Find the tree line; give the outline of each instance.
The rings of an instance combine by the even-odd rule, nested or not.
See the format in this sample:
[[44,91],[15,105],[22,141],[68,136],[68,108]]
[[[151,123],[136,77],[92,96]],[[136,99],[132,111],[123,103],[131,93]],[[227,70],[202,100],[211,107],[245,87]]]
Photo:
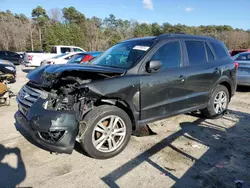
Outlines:
[[5,50],[19,51],[34,50],[39,50],[50,51],[51,46],[56,45],[73,45],[81,47],[88,51],[103,50],[122,40],[135,37],[153,36],[157,36],[164,33],[186,33],[190,34],[211,36],[223,41],[230,50],[235,49],[242,49],[250,48],[250,30],[235,29],[228,25],[190,26],[180,24],[172,25],[166,22],[162,24],[154,23],[150,24],[146,23],[141,23],[134,20],[126,20],[118,19],[112,14],[103,19],[96,17],[86,18],[83,13],[80,12],[73,7],[68,7],[61,9],[56,8],[46,11],[43,7],[39,6],[32,10],[31,15],[31,19],[27,18],[24,14],[17,14],[10,11],[0,12],[0,49]]

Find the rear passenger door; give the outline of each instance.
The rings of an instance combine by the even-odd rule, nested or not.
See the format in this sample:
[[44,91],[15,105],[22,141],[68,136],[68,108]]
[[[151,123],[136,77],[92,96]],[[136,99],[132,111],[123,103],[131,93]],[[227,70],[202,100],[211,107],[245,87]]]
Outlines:
[[206,41],[198,40],[185,40],[184,42],[186,50],[186,60],[187,64],[186,71],[186,78],[185,85],[188,89],[187,100],[187,104],[186,102],[188,108],[204,108],[209,98],[209,94],[213,87],[215,82],[219,77],[220,73],[215,61],[215,56],[212,51],[209,45]]

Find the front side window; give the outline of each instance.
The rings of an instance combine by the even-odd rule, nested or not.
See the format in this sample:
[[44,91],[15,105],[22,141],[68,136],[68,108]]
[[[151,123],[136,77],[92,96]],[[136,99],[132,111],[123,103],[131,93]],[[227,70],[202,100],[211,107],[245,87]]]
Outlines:
[[172,41],[174,42],[169,42],[160,47],[155,53],[152,57],[152,59],[150,60],[161,61],[162,65],[162,69],[168,69],[173,68],[180,67],[181,63],[181,57],[180,42],[178,41]]
[[5,52],[4,51],[0,51],[0,56],[3,57],[5,56]]
[[90,64],[93,65],[105,66],[112,67],[128,69],[129,68],[136,64],[139,60],[150,48],[153,44],[153,41],[129,41],[127,42],[119,43],[109,49],[98,57],[91,61]]
[[206,63],[207,61],[205,49],[204,42],[200,41],[185,41],[186,46],[189,60],[189,65],[192,66]]

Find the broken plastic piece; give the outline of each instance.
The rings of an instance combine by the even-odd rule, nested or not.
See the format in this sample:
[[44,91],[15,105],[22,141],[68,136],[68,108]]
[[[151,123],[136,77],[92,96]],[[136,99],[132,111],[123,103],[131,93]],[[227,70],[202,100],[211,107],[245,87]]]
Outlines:
[[235,180],[236,186],[238,188],[242,188],[244,183],[244,181],[242,180]]
[[139,127],[134,131],[133,131],[132,135],[139,137],[147,136],[156,135],[156,133],[152,131],[152,129],[147,125]]

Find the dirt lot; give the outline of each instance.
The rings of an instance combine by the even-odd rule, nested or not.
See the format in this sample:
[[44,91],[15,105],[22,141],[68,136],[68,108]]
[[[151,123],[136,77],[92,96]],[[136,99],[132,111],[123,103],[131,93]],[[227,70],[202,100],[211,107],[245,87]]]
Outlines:
[[[15,186],[26,187],[165,187],[201,187],[205,188],[212,187],[236,187],[234,181],[239,180],[244,180],[244,187],[250,187],[250,89],[246,88],[240,88],[230,105],[230,109],[229,114],[225,115],[222,119],[212,120],[204,119],[189,115],[182,115],[170,118],[150,125],[153,130],[158,135],[147,137],[133,137],[125,151],[116,157],[108,160],[96,160],[85,156],[78,144],[76,144],[75,149],[71,155],[59,154],[61,155],[51,154],[28,141],[30,139],[21,126],[16,123],[14,117],[17,107],[14,98],[10,107],[0,107],[0,187],[11,187]],[[11,85],[13,91],[17,92],[26,81],[25,75],[29,70],[20,66],[18,69],[18,79],[16,83]]]

